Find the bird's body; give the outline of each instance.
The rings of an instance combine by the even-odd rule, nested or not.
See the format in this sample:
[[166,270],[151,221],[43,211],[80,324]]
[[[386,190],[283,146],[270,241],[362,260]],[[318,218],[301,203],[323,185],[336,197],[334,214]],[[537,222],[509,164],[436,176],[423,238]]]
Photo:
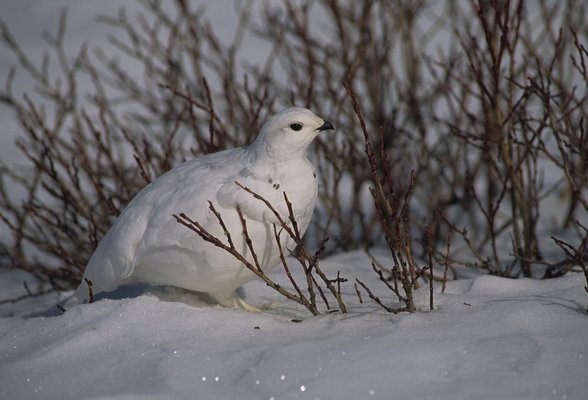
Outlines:
[[[197,158],[180,165],[157,178],[131,200],[102,240],[86,266],[83,282],[65,306],[67,308],[88,298],[86,279],[92,283],[94,293],[110,291],[123,284],[141,282],[150,285],[170,285],[207,294],[220,304],[226,306],[246,306],[234,290],[256,277],[231,254],[203,240],[193,232],[178,224],[171,214],[184,213],[218,238],[225,239],[222,228],[208,206],[208,201],[219,211],[236,247],[243,255],[250,257],[243,235],[237,207],[241,210],[247,222],[247,229],[262,268],[267,271],[279,264],[279,253],[272,225],[278,222],[270,209],[236,184],[238,182],[265,198],[287,220],[288,212],[283,195],[284,191],[293,205],[293,212],[301,231],[305,231],[310,222],[317,194],[316,174],[312,165],[304,156],[307,146],[321,130],[334,128],[308,110],[300,108],[291,108],[274,115],[264,125],[254,143],[246,147],[222,151]],[[284,248],[293,249],[293,240],[281,234],[281,243]]]

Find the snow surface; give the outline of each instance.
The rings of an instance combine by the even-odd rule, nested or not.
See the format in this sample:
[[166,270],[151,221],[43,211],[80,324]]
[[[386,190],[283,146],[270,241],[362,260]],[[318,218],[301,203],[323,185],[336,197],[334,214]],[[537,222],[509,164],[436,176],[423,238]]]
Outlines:
[[[414,314],[389,315],[364,296],[364,303],[360,305],[350,282],[344,286],[350,314],[327,314],[312,318],[304,309],[283,300],[276,308],[259,314],[210,306],[188,292],[175,289],[126,288],[92,304],[79,305],[61,316],[54,310],[55,296],[0,306],[0,399],[387,399],[588,399],[588,316],[585,309],[588,298],[583,288],[585,282],[579,273],[550,280],[508,279],[484,275],[450,282],[443,296],[436,287],[436,310],[429,313],[427,289],[418,290],[419,311]],[[369,269],[369,258],[360,251],[327,258],[321,265],[333,277],[338,269],[347,278],[359,277],[387,302],[392,299]],[[245,285],[244,294],[252,305],[280,301],[279,295],[258,281]],[[18,276],[4,274],[0,288],[4,296],[19,293]],[[283,282],[283,272],[277,268],[270,275]]]

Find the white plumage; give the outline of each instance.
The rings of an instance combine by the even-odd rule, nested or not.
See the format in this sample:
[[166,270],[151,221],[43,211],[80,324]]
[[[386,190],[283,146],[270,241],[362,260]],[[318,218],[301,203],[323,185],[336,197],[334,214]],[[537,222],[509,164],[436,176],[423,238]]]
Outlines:
[[[305,157],[305,151],[309,144],[321,131],[333,129],[332,125],[306,109],[294,107],[277,113],[265,123],[255,141],[250,146],[222,151],[197,158],[177,166],[156,179],[133,198],[101,241],[86,267],[81,285],[63,307],[67,308],[88,299],[88,288],[85,278],[92,282],[94,294],[113,290],[123,284],[140,282],[152,285],[170,285],[208,294],[221,305],[249,307],[234,291],[243,284],[255,278],[254,274],[228,253],[203,240],[192,231],[178,224],[171,214],[184,213],[218,237],[224,239],[223,231],[208,206],[208,200],[220,212],[237,248],[247,254],[237,210],[239,206],[246,219],[248,230],[263,270],[267,271],[279,264],[279,253],[274,237],[273,224],[277,222],[274,215],[264,204],[236,185],[237,181],[267,199],[286,220],[288,213],[283,196],[284,191],[293,205],[294,214],[302,234],[306,229],[313,213],[317,192],[316,174],[312,165]],[[283,247],[291,249],[293,241],[282,238]]]

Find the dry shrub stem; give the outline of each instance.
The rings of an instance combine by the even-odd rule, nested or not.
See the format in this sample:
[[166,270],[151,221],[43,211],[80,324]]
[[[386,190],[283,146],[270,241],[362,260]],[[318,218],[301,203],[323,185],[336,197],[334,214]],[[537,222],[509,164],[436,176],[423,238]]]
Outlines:
[[[391,2],[387,0],[352,2],[343,0],[267,3],[256,8],[253,1],[235,5],[238,18],[234,40],[223,44],[202,9],[185,0],[169,2],[140,1],[141,11],[131,16],[124,10],[98,19],[112,32],[110,48],[72,51],[66,45],[67,12],[62,12],[56,31],[44,35],[46,53],[38,64],[19,44],[5,21],[0,21],[0,43],[18,64],[10,71],[0,92],[0,103],[12,110],[23,131],[16,143],[23,156],[22,165],[0,165],[0,221],[11,236],[1,242],[0,267],[29,273],[27,295],[69,290],[80,284],[84,265],[120,211],[145,184],[181,162],[203,154],[251,143],[262,122],[277,110],[292,105],[306,106],[335,123],[338,135],[319,138],[309,156],[316,166],[320,187],[317,210],[305,237],[305,245],[316,244],[322,256],[352,249],[379,246],[388,247],[393,265],[381,270],[403,299],[401,308],[414,309],[412,294],[421,279],[440,280],[442,293],[462,268],[475,268],[499,276],[555,277],[579,269],[586,258],[585,247],[562,252],[550,250],[551,236],[564,243],[583,243],[586,234],[576,222],[588,219],[588,44],[588,3],[583,0],[525,2],[521,0],[456,2],[452,1]],[[318,300],[340,292],[339,281],[320,288],[311,280],[305,284]],[[265,46],[266,57],[252,60],[242,44],[253,37]],[[16,77],[28,80],[34,89],[21,94],[12,87]],[[443,267],[443,277],[434,277],[430,262]],[[311,23],[314,15],[321,15],[321,33]],[[305,254],[306,268],[312,269],[311,256]],[[285,221],[296,238],[295,223]],[[314,280],[325,282],[313,269]]]
[[[227,241],[225,244],[220,238],[213,235],[200,224],[183,213],[173,215],[176,221],[194,232],[204,240],[231,254],[248,269],[265,282],[267,286],[275,290],[283,296],[303,306],[314,315],[320,314],[314,289],[318,290],[326,306],[327,310],[331,310],[329,303],[315,276],[326,286],[336,300],[340,312],[346,313],[347,309],[341,295],[341,283],[347,281],[338,274],[336,279],[329,279],[320,268],[318,256],[323,249],[328,238],[324,239],[316,253],[312,256],[304,244],[294,217],[292,205],[284,191],[284,200],[288,210],[287,221],[278,213],[274,206],[264,198],[247,187],[235,182],[240,188],[249,193],[265,205],[278,221],[278,225],[273,225],[274,239],[278,249],[282,266],[296,293],[291,292],[272,280],[263,270],[260,263],[247,227],[247,220],[239,208],[237,211],[241,222],[242,232],[251,260],[235,247],[231,234],[228,230],[222,216],[209,201],[209,208],[216,218],[225,235]],[[282,232],[292,239],[297,246],[297,250],[293,255],[302,267],[306,278],[307,288],[307,295],[300,287],[293,277],[284,252]]]
[[[413,291],[418,288],[417,275],[411,247],[410,226],[408,220],[409,201],[414,187],[414,171],[411,172],[409,185],[401,203],[395,191],[390,171],[390,165],[384,147],[382,129],[380,129],[380,153],[382,165],[378,165],[364,118],[356,95],[350,83],[346,81],[344,85],[350,98],[364,136],[366,153],[370,167],[371,177],[375,187],[369,187],[376,208],[391,256],[395,264],[389,272],[395,286],[390,286],[384,278],[382,272],[385,268],[380,265],[378,269],[373,262],[373,268],[381,279],[396,295],[400,301],[405,302],[405,307],[398,310],[414,312],[416,308],[413,299]],[[369,291],[363,282],[356,280],[368,293],[369,297],[373,299],[378,305],[383,306],[382,302]],[[403,291],[402,295],[398,289],[398,280],[400,280]],[[430,263],[430,280],[432,286],[432,262]],[[393,310],[389,307],[384,307],[388,312]],[[431,305],[434,300],[431,293]]]
[[[587,283],[584,287],[585,290],[588,294],[588,268],[587,264],[588,258],[587,254],[588,244],[588,228],[580,223],[579,221],[575,221],[576,225],[584,232],[584,236],[579,245],[576,247],[565,241],[552,236],[553,240],[556,244],[566,255],[571,262],[569,262],[567,268],[570,268],[575,265],[579,267],[583,273]],[[588,305],[586,310],[588,313]]]

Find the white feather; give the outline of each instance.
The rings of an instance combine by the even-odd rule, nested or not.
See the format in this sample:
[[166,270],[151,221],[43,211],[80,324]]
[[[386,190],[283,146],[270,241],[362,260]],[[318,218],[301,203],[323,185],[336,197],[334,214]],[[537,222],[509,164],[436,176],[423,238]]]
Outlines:
[[[225,238],[216,218],[208,208],[208,200],[220,212],[236,246],[244,255],[248,255],[236,207],[240,207],[247,221],[248,230],[263,269],[267,271],[279,264],[279,253],[275,242],[273,225],[277,220],[270,210],[260,201],[235,184],[236,180],[267,199],[287,221],[288,212],[283,196],[284,191],[293,205],[293,210],[301,231],[305,231],[310,222],[317,194],[316,172],[304,154],[309,143],[324,129],[332,129],[332,126],[305,108],[290,108],[271,117],[264,125],[254,143],[246,147],[223,151],[197,158],[180,165],[157,178],[132,199],[102,240],[86,266],[84,277],[92,282],[94,294],[113,290],[125,283],[141,282],[151,285],[170,285],[208,294],[222,305],[231,306],[244,304],[235,293],[235,289],[256,277],[230,254],[203,240],[190,230],[178,224],[171,214],[185,213],[219,238]],[[64,308],[85,301],[88,297],[87,285],[84,279]],[[292,249],[293,240],[283,240],[283,246]],[[302,124],[301,130],[294,130],[291,124]]]

